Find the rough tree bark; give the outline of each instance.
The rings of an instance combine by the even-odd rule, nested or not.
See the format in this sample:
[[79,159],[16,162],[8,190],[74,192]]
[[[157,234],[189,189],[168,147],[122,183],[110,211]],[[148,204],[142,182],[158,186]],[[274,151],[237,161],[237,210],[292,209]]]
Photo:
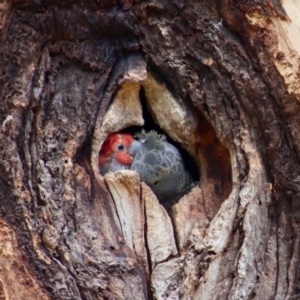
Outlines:
[[[300,299],[299,249],[300,235],[300,167],[299,163],[300,145],[299,24],[300,5],[293,0],[221,1],[202,0],[112,1],[17,1],[3,0],[0,6],[1,39],[0,44],[0,126],[1,143],[0,148],[0,299],[283,299]],[[172,139],[192,156],[201,173],[200,181],[192,191],[166,210],[134,171],[122,171],[101,176],[97,166],[97,155],[103,141],[110,132],[142,126],[149,116]]]

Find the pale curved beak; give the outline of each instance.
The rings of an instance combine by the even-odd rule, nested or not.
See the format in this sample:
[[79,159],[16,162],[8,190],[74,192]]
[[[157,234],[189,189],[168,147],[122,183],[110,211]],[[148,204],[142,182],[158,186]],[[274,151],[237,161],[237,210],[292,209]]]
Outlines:
[[134,157],[137,153],[139,149],[142,144],[142,143],[136,140],[134,140],[129,148],[129,152],[128,152],[130,156]]

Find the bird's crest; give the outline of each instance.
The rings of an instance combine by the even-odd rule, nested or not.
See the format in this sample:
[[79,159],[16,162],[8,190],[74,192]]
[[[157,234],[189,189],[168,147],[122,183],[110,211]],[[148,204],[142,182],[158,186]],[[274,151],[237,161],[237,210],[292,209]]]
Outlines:
[[166,137],[164,134],[160,134],[153,130],[147,132],[144,130],[140,131],[142,132],[136,134],[136,135],[140,142],[144,143],[147,142],[148,146],[153,146],[157,144],[157,143],[161,143],[166,141]]

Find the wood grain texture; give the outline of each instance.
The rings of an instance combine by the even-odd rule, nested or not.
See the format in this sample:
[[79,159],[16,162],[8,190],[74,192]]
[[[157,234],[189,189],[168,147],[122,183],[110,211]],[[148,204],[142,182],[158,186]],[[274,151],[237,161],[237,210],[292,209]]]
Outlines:
[[[3,246],[0,252],[0,299],[7,299],[52,299],[299,299],[300,186],[299,87],[299,5],[293,0],[223,1],[166,0],[148,1],[26,1],[4,1],[0,6],[0,207],[1,227],[0,242]],[[165,133],[192,156],[202,176],[191,191],[170,208],[163,208],[149,189],[136,175],[126,171],[102,177],[98,172],[97,155],[104,140],[110,132],[122,130],[129,126],[143,126],[146,112]],[[146,103],[140,103],[142,92]]]

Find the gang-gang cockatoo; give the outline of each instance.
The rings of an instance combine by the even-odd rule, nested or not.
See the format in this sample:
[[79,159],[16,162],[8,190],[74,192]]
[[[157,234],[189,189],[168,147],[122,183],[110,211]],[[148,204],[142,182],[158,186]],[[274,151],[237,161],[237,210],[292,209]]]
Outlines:
[[138,149],[137,149],[130,169],[135,171],[139,174],[141,181],[145,182],[154,192],[162,204],[171,200],[176,200],[190,189],[193,181],[189,173],[185,168],[183,160],[179,151],[176,147],[166,141],[165,135],[161,135],[154,131],[147,132],[143,131],[137,135],[137,137],[141,143]]
[[104,142],[99,153],[98,162],[101,174],[104,175],[109,172],[113,172],[124,169],[129,169],[131,165],[133,160],[133,156],[134,156],[141,143],[133,138],[132,134],[126,133],[114,133],[110,135]]

